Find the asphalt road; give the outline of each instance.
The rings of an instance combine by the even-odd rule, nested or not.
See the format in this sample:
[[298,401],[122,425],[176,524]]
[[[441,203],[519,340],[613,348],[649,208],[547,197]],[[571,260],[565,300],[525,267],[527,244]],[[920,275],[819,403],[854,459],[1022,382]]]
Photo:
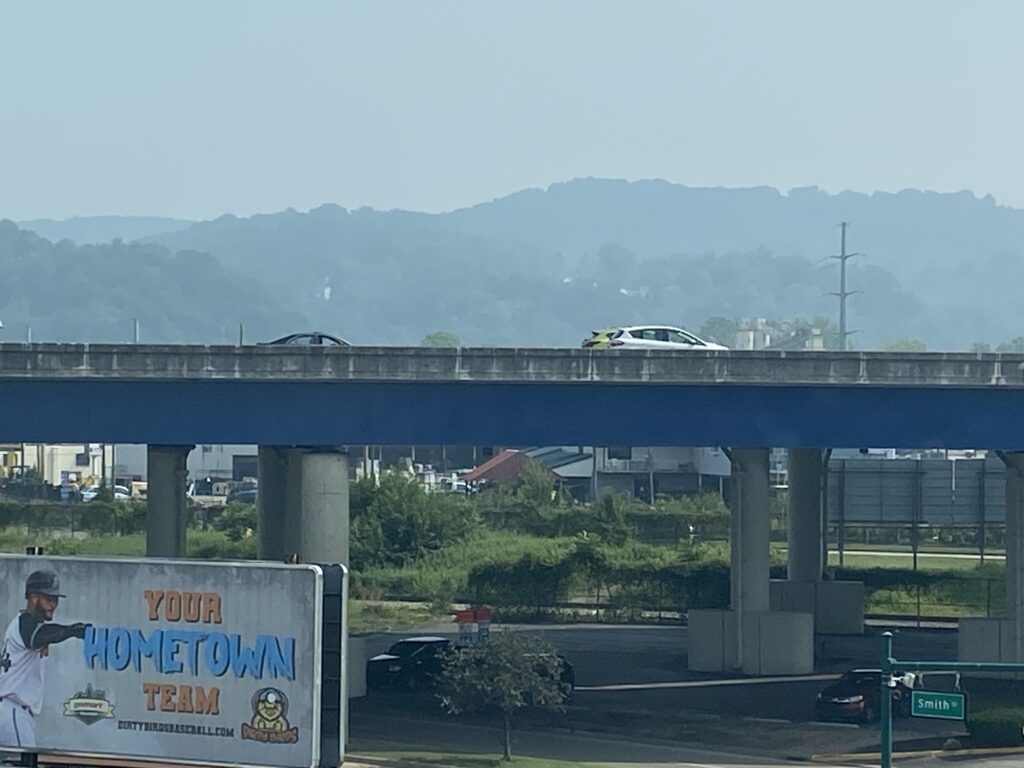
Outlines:
[[[578,687],[583,689],[622,685],[651,685],[659,683],[680,683],[727,678],[743,678],[739,675],[689,673],[686,660],[687,629],[683,627],[634,627],[587,625],[516,625],[509,629],[539,634],[565,655],[574,668]],[[830,635],[818,640],[818,672],[836,675],[854,667],[879,667],[882,651],[882,627],[870,627],[863,636],[851,637]],[[956,633],[946,630],[894,629],[893,649],[898,658],[956,659]],[[415,633],[395,633],[376,635],[367,640],[369,655],[383,652],[397,639],[415,634],[433,634],[454,639],[458,636],[451,624]],[[778,687],[765,690],[769,698],[777,695]],[[679,696],[690,695],[681,687]]]
[[[515,626],[516,631],[536,631],[567,656],[576,669],[577,691],[567,713],[552,720],[562,731],[601,730],[627,737],[660,738],[728,750],[729,745],[757,750],[762,743],[766,754],[805,758],[813,754],[855,751],[877,743],[877,727],[829,726],[814,723],[813,701],[817,692],[844,670],[859,666],[879,666],[882,628],[871,628],[861,637],[826,636],[819,644],[819,674],[805,678],[750,679],[739,676],[698,674],[687,671],[686,649],[687,629],[679,627],[564,625]],[[381,694],[352,702],[352,735],[354,739],[405,740],[422,736],[429,742],[445,741],[445,749],[459,744],[458,740],[444,740],[449,725],[431,694]],[[898,630],[894,645],[897,656],[906,659],[956,659],[956,633],[946,630]],[[896,738],[923,738],[959,734],[963,726],[942,721],[897,720]],[[393,641],[407,633],[370,637],[367,647],[371,654],[384,651]],[[456,637],[451,624],[420,633]],[[552,724],[527,718],[527,724],[538,727]],[[411,723],[427,720],[421,733]],[[487,720],[470,721],[481,727]]]

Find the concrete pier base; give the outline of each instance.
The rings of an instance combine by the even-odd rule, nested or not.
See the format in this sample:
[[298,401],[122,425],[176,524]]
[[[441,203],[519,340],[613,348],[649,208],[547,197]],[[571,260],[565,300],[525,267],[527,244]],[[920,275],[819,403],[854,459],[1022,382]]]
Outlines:
[[747,612],[742,619],[742,660],[738,656],[737,629],[740,625],[737,612],[726,610],[693,610],[688,613],[688,667],[691,671],[708,672],[734,672],[739,670],[748,675],[790,675],[809,674],[814,671],[814,618],[812,614],[773,611]]

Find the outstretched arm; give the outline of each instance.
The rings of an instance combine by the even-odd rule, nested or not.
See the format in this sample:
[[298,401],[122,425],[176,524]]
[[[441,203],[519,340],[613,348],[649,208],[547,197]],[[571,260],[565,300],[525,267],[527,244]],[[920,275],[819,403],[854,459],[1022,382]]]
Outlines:
[[22,614],[19,625],[20,635],[26,647],[35,650],[39,650],[49,645],[62,642],[71,638],[83,638],[87,624],[79,623],[67,625],[40,622],[27,613]]

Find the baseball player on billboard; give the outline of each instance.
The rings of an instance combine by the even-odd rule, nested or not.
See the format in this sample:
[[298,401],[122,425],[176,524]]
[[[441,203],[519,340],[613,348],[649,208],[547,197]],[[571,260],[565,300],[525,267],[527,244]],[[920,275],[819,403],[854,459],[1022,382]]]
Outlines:
[[44,689],[44,663],[51,645],[73,638],[83,639],[87,625],[82,623],[63,625],[51,623],[61,597],[58,574],[50,570],[39,570],[30,574],[25,583],[26,608],[6,626],[0,650],[0,746],[28,748],[36,747],[35,718],[42,712]]

